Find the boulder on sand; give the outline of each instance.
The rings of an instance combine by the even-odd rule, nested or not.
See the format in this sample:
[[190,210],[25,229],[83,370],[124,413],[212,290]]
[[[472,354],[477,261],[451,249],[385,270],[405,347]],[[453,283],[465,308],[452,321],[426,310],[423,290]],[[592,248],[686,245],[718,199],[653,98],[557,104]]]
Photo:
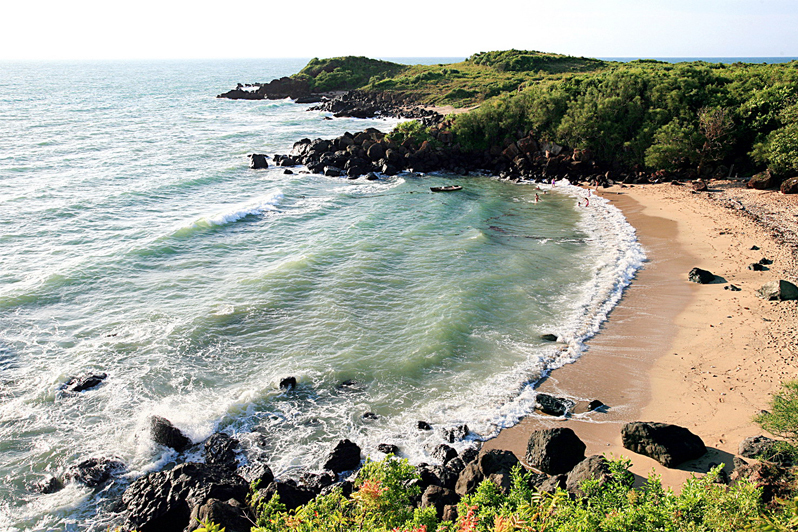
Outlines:
[[674,467],[688,460],[699,458],[706,453],[706,447],[700,438],[685,428],[670,424],[650,422],[633,422],[625,424],[621,432],[623,447],[632,451],[652,458],[668,468]]
[[569,472],[575,465],[584,460],[586,446],[570,428],[564,427],[545,429],[534,431],[529,437],[526,455],[526,460],[529,465],[551,475],[557,475]]
[[781,280],[777,281],[772,281],[765,284],[755,292],[760,297],[767,300],[781,300],[781,301],[798,299],[798,287],[795,285],[785,280]]
[[688,277],[689,281],[701,284],[708,284],[715,280],[715,275],[708,271],[698,268],[694,268],[689,272]]

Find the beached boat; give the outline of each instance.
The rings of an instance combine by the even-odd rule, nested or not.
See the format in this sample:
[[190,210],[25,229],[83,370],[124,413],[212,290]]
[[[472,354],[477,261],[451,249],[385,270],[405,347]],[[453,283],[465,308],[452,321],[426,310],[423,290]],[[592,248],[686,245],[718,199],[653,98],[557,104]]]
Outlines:
[[433,192],[447,192],[458,191],[462,189],[462,186],[456,185],[449,185],[451,186],[431,187],[430,186],[430,190]]

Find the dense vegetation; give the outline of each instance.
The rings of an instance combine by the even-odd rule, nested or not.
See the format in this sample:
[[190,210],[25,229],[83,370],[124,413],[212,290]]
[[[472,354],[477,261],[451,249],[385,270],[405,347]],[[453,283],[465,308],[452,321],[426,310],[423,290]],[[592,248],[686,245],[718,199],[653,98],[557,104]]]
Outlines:
[[313,92],[321,92],[357,89],[367,84],[372,78],[379,79],[395,75],[407,68],[405,65],[364,57],[348,56],[321,60],[317,58],[312,59],[294,78],[308,81]]
[[520,51],[515,49],[506,51],[481,52],[473,55],[467,59],[466,63],[490,67],[501,72],[536,72],[541,71],[551,73],[574,72],[582,72],[595,70],[607,66],[606,62],[601,60],[581,57],[577,58],[571,56],[533,51]]
[[297,76],[312,81],[316,90],[351,89],[397,93],[422,103],[480,107],[452,119],[450,126],[459,145],[468,150],[484,150],[528,134],[576,149],[587,149],[602,166],[609,168],[681,171],[702,175],[727,175],[732,172],[751,173],[769,167],[777,176],[790,177],[798,172],[798,64],[717,64],[701,62],[672,64],[648,59],[623,63],[527,51],[511,50],[478,53],[458,64],[409,66],[363,58],[313,59]]
[[637,165],[651,170],[716,169],[723,164],[722,174],[733,164],[740,170],[750,170],[755,162],[764,165],[781,174],[798,171],[798,65],[732,65],[697,63],[669,64],[654,62],[634,62],[597,73],[574,76],[559,82],[533,85],[518,93],[503,95],[486,103],[476,110],[456,118],[452,128],[461,144],[473,149],[483,149],[506,138],[516,138],[521,133],[531,131],[535,136],[580,149],[588,149],[603,163],[630,167]]

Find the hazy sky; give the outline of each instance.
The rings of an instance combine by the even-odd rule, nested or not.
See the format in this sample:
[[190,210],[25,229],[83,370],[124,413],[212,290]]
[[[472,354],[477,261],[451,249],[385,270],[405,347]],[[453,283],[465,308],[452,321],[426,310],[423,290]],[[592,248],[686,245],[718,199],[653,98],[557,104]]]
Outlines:
[[363,55],[375,57],[464,57],[476,52],[516,48],[597,57],[727,57],[798,56],[798,0],[506,0],[502,2],[476,1],[472,3],[429,0],[368,1],[268,0],[137,0],[129,3],[110,0],[36,0],[7,2],[0,12],[0,59],[100,59],[326,57],[345,55]]

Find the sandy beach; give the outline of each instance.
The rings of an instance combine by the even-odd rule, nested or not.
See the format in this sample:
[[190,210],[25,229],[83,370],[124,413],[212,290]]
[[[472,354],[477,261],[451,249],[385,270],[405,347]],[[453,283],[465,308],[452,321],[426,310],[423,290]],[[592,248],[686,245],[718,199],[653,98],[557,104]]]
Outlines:
[[[588,342],[588,351],[576,362],[556,370],[539,387],[539,391],[581,399],[575,416],[566,420],[539,415],[531,416],[487,442],[484,447],[510,449],[523,460],[530,432],[544,427],[567,426],[573,429],[587,445],[587,453],[629,458],[640,481],[655,470],[666,486],[677,487],[691,475],[704,472],[722,462],[730,472],[740,440],[763,432],[751,419],[764,408],[782,381],[798,378],[798,301],[766,302],[754,293],[765,281],[785,279],[795,283],[798,275],[796,247],[798,232],[798,197],[746,189],[737,182],[711,182],[709,192],[693,193],[690,187],[667,184],[636,186],[614,186],[599,191],[620,209],[635,228],[649,258],[598,335]],[[639,420],[672,423],[685,427],[701,437],[710,451],[702,458],[669,470],[653,460],[622,448],[620,434],[623,423]],[[695,266],[715,273],[716,282],[702,286],[688,281],[688,272]],[[578,413],[582,403],[597,398],[610,407],[606,412]],[[750,271],[747,266],[764,258],[773,262],[763,271]]]

